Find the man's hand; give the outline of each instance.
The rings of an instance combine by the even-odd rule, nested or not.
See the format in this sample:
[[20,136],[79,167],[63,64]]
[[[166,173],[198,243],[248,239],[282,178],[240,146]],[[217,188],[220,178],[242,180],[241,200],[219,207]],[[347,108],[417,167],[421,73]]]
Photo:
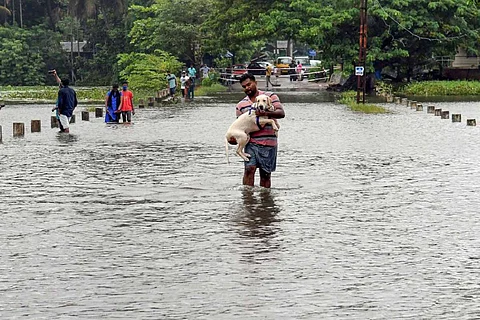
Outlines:
[[133,109],[132,111],[132,115],[135,115],[135,111]]

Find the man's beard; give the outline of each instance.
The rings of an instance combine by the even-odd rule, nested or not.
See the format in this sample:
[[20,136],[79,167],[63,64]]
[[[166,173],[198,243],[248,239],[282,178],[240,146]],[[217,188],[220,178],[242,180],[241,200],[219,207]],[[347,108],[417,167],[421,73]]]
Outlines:
[[258,90],[251,90],[247,92],[246,93],[249,98],[255,97],[254,96],[256,95],[257,91]]

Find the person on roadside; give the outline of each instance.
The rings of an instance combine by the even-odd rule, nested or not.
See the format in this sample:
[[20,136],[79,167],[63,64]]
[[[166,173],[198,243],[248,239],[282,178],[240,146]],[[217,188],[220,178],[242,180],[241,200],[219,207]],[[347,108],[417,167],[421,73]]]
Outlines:
[[129,90],[128,89],[128,82],[124,81],[122,84],[121,101],[120,105],[117,111],[117,113],[121,112],[123,124],[124,123],[126,122],[131,123],[131,121],[132,115],[136,115],[135,114],[133,103],[133,93]]
[[303,81],[303,76],[302,74],[303,70],[303,66],[300,61],[297,61],[296,70],[297,75],[298,79],[298,81]]
[[120,119],[119,114],[117,111],[119,109],[121,101],[121,94],[119,91],[119,85],[117,84],[113,84],[112,89],[107,92],[105,99],[105,106],[106,112],[105,119],[105,123],[114,122],[118,123]]
[[[58,96],[57,99],[55,106],[52,110],[52,112],[55,111],[55,116],[57,120],[58,126],[60,130],[60,132],[64,132],[64,129],[60,120],[60,114],[58,110]],[[58,75],[55,69],[52,70],[48,72],[54,76],[55,80],[59,86],[59,91],[62,87],[62,85],[61,80]]]
[[[276,170],[277,150],[277,137],[272,126],[267,124],[259,130],[250,134],[250,140],[245,148],[245,152],[250,155],[249,161],[245,161],[245,165],[243,179],[243,185],[254,186],[255,173],[257,168],[259,169],[260,179],[260,186],[267,188],[271,188],[271,173]],[[273,119],[280,119],[285,117],[285,112],[278,96],[272,92],[265,92],[258,90],[256,80],[254,75],[250,73],[245,73],[240,78],[240,83],[246,95],[236,106],[236,116],[238,117],[242,114],[250,110],[257,96],[261,94],[265,94],[271,98],[272,102],[275,107],[275,111],[256,111],[256,116],[267,116]]]
[[296,81],[296,65],[294,61],[292,61],[289,65],[288,73],[289,73],[290,82],[295,81]]
[[175,93],[177,85],[177,80],[176,76],[169,71],[168,72],[167,77],[168,85],[169,89],[170,97],[173,98],[175,97]]
[[192,65],[186,70],[188,71],[188,75],[190,79],[191,82],[188,93],[188,98],[192,100],[193,100],[194,96],[195,85],[196,75],[197,72],[194,66]]
[[189,78],[186,74],[186,72],[184,71],[182,71],[182,74],[180,78],[180,82],[182,97],[185,98],[186,94],[186,83]]
[[69,133],[69,123],[74,111],[78,104],[76,93],[73,89],[69,87],[69,79],[66,78],[61,81],[62,87],[58,93],[58,107],[59,117],[63,130],[62,132]]
[[210,69],[205,63],[200,70],[202,73],[202,79],[208,78],[209,73]]
[[269,63],[266,67],[266,89],[268,90],[270,84],[273,88],[274,84],[271,81],[271,77],[273,70],[272,66]]

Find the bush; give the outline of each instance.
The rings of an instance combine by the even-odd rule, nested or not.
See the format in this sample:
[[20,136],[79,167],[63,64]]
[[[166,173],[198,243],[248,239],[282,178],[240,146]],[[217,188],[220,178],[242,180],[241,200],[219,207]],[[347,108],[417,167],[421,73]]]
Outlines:
[[174,56],[160,50],[156,50],[154,54],[135,53],[121,54],[118,57],[118,64],[121,70],[120,74],[122,80],[126,80],[129,82],[129,86],[134,90],[155,92],[157,90],[167,88],[166,76],[168,71],[175,73],[180,70],[183,64],[177,60]]

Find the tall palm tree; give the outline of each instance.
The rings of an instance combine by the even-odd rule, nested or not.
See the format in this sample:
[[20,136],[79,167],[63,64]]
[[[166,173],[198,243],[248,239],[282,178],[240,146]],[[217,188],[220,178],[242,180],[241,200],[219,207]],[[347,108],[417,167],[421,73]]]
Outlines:
[[69,0],[69,10],[71,14],[75,17],[80,18],[86,18],[91,17],[97,14],[97,11],[101,11],[107,9],[114,10],[115,13],[121,13],[125,12],[127,0]]
[[8,16],[12,15],[11,14],[10,10],[6,7],[7,3],[6,1],[5,1],[3,6],[0,6],[0,22],[3,24],[5,24],[7,20]]

